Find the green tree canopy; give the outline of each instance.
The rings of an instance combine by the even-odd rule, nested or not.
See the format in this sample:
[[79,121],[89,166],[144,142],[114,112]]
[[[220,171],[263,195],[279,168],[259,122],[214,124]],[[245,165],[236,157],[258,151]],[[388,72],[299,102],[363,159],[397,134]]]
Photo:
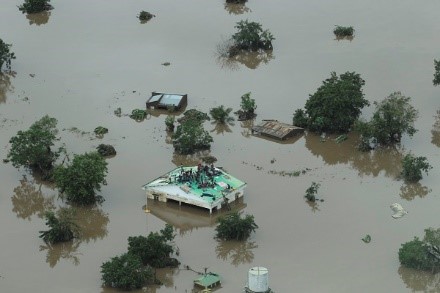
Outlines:
[[[433,82],[434,86],[436,86],[440,84],[440,60],[434,60],[434,69],[435,69]],[[1,65],[0,67],[1,69]]]
[[232,38],[238,48],[244,50],[272,49],[272,41],[275,40],[274,36],[267,30],[263,30],[261,24],[256,22],[251,22],[247,20],[240,20],[235,26],[237,33],[233,34]]
[[213,120],[221,124],[232,123],[230,122],[234,121],[234,118],[230,116],[231,111],[232,113],[232,108],[225,108],[222,104],[221,106],[213,108],[210,111],[211,117],[212,115]]
[[411,98],[404,96],[399,92],[394,92],[380,102],[373,102],[376,108],[372,118],[369,122],[361,121],[356,122],[356,128],[360,133],[364,141],[371,140],[374,144],[387,145],[399,142],[403,134],[407,134],[411,136],[417,131],[414,126],[414,123],[418,116],[418,112],[410,103]]
[[305,113],[296,111],[294,117],[303,124],[305,118],[307,121],[307,126],[311,131],[320,132],[348,132],[361,113],[363,107],[369,105],[369,102],[365,99],[362,90],[362,86],[366,83],[356,72],[347,72],[337,76],[335,72],[331,72],[331,77],[323,81],[323,83],[314,94],[310,96],[305,105]]
[[49,4],[50,0],[25,0],[23,4],[18,9],[24,13],[37,13],[52,9],[53,7]]
[[61,165],[56,168],[54,172],[54,176],[55,182],[61,193],[65,194],[68,201],[79,204],[86,205],[95,203],[97,200],[96,191],[100,191],[101,187],[101,184],[105,183],[105,179],[107,172],[107,163],[103,157],[96,152],[91,152],[80,155],[74,155],[74,159],[70,165],[66,167]]
[[9,71],[11,68],[11,60],[16,58],[14,53],[10,51],[11,44],[6,44],[1,38],[0,41],[0,72],[3,65],[4,63]]
[[54,163],[63,149],[53,152],[51,148],[54,144],[58,130],[56,129],[57,120],[46,115],[31,125],[29,129],[25,131],[18,131],[17,135],[11,138],[9,142],[11,146],[7,156],[14,166],[18,167],[22,166],[31,169],[35,171],[39,171],[46,175],[52,170]]
[[425,229],[425,235],[422,241],[415,237],[414,240],[404,243],[399,250],[399,260],[401,264],[406,266],[412,268],[420,270],[426,270],[434,272],[440,272],[440,229],[427,228],[429,229]]
[[113,257],[110,261],[103,263],[101,267],[102,280],[104,285],[120,289],[127,290],[139,289],[147,283],[153,283],[154,279],[154,272],[151,267],[143,266],[141,259],[136,255],[129,253],[125,253],[120,256]]
[[166,227],[159,232],[150,232],[147,237],[142,236],[130,237],[128,239],[128,252],[139,257],[144,265],[149,265],[155,268],[160,268],[168,266],[174,264],[170,256],[174,251],[174,249],[170,242],[174,239],[175,235],[172,226],[166,223]]
[[218,224],[215,229],[216,231],[216,237],[223,240],[243,240],[248,238],[252,232],[254,232],[258,227],[254,220],[254,215],[247,215],[241,218],[241,214],[237,212],[234,212],[218,219]]
[[45,213],[46,225],[51,229],[44,231],[40,231],[40,237],[47,243],[52,244],[60,242],[65,242],[69,241],[78,236],[78,227],[73,221],[73,216],[71,210],[63,208],[58,211],[56,216],[53,211],[49,211]]
[[403,158],[402,163],[402,169],[403,167],[402,173],[401,173],[405,180],[411,182],[416,182],[422,179],[423,178],[422,173],[422,171],[426,173],[431,169],[432,169],[432,166],[427,162],[427,158],[422,156],[416,157],[411,154],[408,154]]
[[176,130],[172,137],[173,143],[174,148],[177,153],[182,154],[191,154],[199,150],[210,149],[210,144],[213,140],[208,131],[205,130],[201,120],[194,118],[189,118],[183,120],[179,120],[182,121],[180,125],[178,125]]

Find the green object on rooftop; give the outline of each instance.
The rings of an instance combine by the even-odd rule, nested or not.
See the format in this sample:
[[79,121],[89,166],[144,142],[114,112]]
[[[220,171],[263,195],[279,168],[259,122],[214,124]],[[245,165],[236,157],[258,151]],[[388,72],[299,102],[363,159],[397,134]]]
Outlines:
[[217,275],[219,274],[209,272],[209,273],[204,274],[203,276],[199,278],[194,280],[194,284],[204,288],[211,288],[220,285],[220,275]]

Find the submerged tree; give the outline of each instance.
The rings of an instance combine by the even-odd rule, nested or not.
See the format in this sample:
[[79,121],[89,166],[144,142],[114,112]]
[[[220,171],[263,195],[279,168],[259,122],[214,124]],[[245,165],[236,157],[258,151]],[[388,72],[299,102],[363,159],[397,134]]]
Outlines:
[[427,162],[427,158],[422,156],[416,157],[411,154],[408,154],[403,158],[402,163],[402,175],[406,181],[412,182],[416,182],[422,179],[423,178],[422,173],[422,171],[426,173],[431,169],[432,169],[432,166]]
[[232,111],[232,108],[224,108],[224,106],[222,104],[221,106],[213,108],[210,111],[210,113],[214,121],[221,124],[231,123],[234,119],[233,117],[229,116]]
[[16,58],[14,53],[10,51],[11,44],[6,44],[1,38],[0,40],[0,72],[3,65],[5,64],[6,67],[9,71],[11,68],[11,60]]
[[258,50],[260,49],[265,50],[269,50],[273,49],[272,42],[275,38],[269,30],[263,30],[261,24],[256,22],[251,22],[247,20],[241,20],[234,26],[238,30],[232,37],[236,45],[230,51],[231,55],[234,55],[234,51],[239,50]]
[[64,149],[61,148],[54,152],[51,148],[54,144],[58,130],[56,129],[57,120],[46,115],[31,125],[29,129],[25,131],[18,131],[17,135],[10,139],[11,148],[8,153],[7,157],[12,163],[14,167],[18,167],[22,166],[30,169],[34,171],[39,171],[47,178],[52,170],[54,163]]
[[[181,124],[177,126],[176,132],[172,135],[173,144],[175,151],[180,154],[191,154],[197,151],[202,150],[209,149],[210,145],[213,140],[208,131],[205,130],[202,123],[205,119],[197,115],[188,114],[179,120]],[[206,120],[210,120],[207,114],[194,110],[196,111],[205,115],[206,115],[207,119]]]
[[440,84],[440,60],[434,60],[434,69],[435,69],[433,82],[434,86],[436,86]]
[[356,129],[361,135],[363,143],[371,142],[376,145],[387,145],[400,142],[402,135],[407,134],[412,137],[417,131],[414,126],[415,121],[418,116],[418,112],[410,103],[411,98],[404,96],[399,92],[394,92],[380,102],[374,102],[376,109],[370,121],[356,121]]
[[177,260],[170,257],[174,250],[174,248],[171,244],[175,236],[172,225],[166,224],[165,228],[157,232],[150,232],[147,237],[142,236],[130,237],[128,239],[128,253],[138,256],[144,265],[148,265],[155,268],[161,268],[169,266],[175,266],[178,264]]
[[304,127],[307,120],[307,126],[311,131],[318,132],[348,132],[351,128],[354,122],[359,116],[363,107],[369,105],[369,102],[365,99],[362,90],[362,86],[366,83],[356,72],[347,72],[337,76],[335,72],[331,72],[331,77],[323,81],[323,83],[314,94],[310,96],[305,105],[305,111],[296,111],[294,117],[295,121],[300,121]]
[[154,17],[156,16],[146,11],[141,11],[139,15],[138,14],[138,19],[143,23],[144,23],[150,20]]
[[96,192],[101,190],[101,184],[105,183],[105,179],[107,171],[107,164],[104,158],[96,152],[92,152],[79,155],[75,155],[71,164],[67,167],[61,165],[56,168],[54,172],[54,176],[55,182],[61,193],[65,194],[68,201],[74,203],[85,205],[93,204],[101,199],[96,196]]
[[130,290],[142,288],[145,284],[154,282],[154,272],[151,267],[144,266],[139,256],[129,253],[125,253],[121,255],[111,258],[111,260],[102,264],[101,269],[102,278],[103,284],[107,286],[125,290]]
[[18,9],[24,13],[37,13],[53,9],[53,7],[49,4],[50,0],[25,0],[23,4]]
[[337,25],[333,32],[337,38],[337,39],[348,38],[353,37],[355,29],[351,26],[347,27]]
[[218,219],[218,224],[215,229],[217,238],[223,240],[243,240],[248,238],[253,231],[254,233],[258,226],[254,220],[254,215],[246,215],[245,217],[241,217],[241,213],[234,212],[229,214]]
[[311,202],[315,202],[316,200],[316,195],[320,186],[320,184],[315,182],[312,182],[311,186],[307,188],[305,196],[306,199]]
[[254,99],[251,98],[251,92],[249,92],[241,96],[241,101],[240,105],[241,109],[234,114],[238,114],[239,118],[237,119],[240,121],[249,120],[255,118],[256,114],[255,113],[257,106]]
[[440,229],[427,228],[429,229],[425,229],[425,235],[422,241],[418,237],[414,237],[414,240],[404,243],[399,250],[399,260],[402,265],[412,268],[420,270],[425,270],[430,271],[435,273],[440,271]]
[[45,212],[46,224],[50,229],[45,231],[40,231],[40,237],[47,243],[54,244],[60,242],[65,242],[69,241],[78,236],[78,227],[73,221],[73,216],[70,210],[66,209],[60,209],[56,214],[51,211]]

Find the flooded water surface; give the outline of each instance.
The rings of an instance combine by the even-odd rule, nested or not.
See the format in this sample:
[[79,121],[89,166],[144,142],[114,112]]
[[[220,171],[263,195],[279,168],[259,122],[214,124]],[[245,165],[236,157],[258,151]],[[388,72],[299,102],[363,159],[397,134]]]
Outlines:
[[[397,253],[401,244],[423,234],[425,227],[438,228],[440,177],[439,88],[432,86],[434,59],[440,59],[439,1],[321,1],[248,1],[245,6],[227,5],[222,1],[176,0],[143,2],[134,0],[52,1],[53,11],[36,15],[26,15],[17,10],[21,0],[11,0],[0,3],[0,38],[11,45],[17,57],[12,64],[12,73],[0,75],[0,157],[4,160],[9,149],[9,138],[46,114],[58,119],[60,141],[71,154],[91,151],[101,143],[114,144],[118,155],[107,160],[109,172],[101,194],[106,199],[102,205],[76,209],[77,220],[82,232],[81,237],[70,243],[50,246],[40,240],[38,231],[45,230],[44,211],[67,206],[59,199],[57,190],[9,163],[0,163],[0,292],[117,292],[101,286],[100,265],[127,250],[127,237],[161,230],[166,222],[176,226],[180,268],[158,270],[157,275],[164,285],[145,288],[142,292],[191,292],[196,273],[182,269],[185,264],[200,272],[204,267],[223,276],[221,292],[243,292],[249,268],[261,265],[269,269],[271,288],[276,292],[440,292],[439,275],[414,271],[400,266]],[[188,94],[188,107],[203,111],[221,105],[238,110],[241,95],[250,91],[258,106],[256,121],[237,122],[224,127],[206,121],[205,126],[214,138],[211,150],[203,154],[217,156],[217,164],[248,184],[243,201],[232,208],[254,215],[259,228],[246,242],[222,242],[214,239],[217,214],[209,216],[205,212],[171,204],[148,203],[149,214],[144,212],[145,195],[140,186],[179,165],[198,163],[200,156],[180,156],[175,154],[164,124],[166,114],[154,113],[139,123],[126,116],[134,109],[143,107],[152,91]],[[420,114],[415,126],[419,130],[412,138],[404,137],[400,146],[364,154],[356,150],[357,135],[350,133],[347,141],[337,144],[334,136],[323,137],[309,133],[283,143],[250,135],[251,126],[265,118],[291,123],[294,110],[303,107],[306,100],[332,72],[356,71],[365,79],[364,96],[371,102],[380,100],[397,90],[410,97]],[[275,36],[274,51],[239,55],[227,61],[217,51],[235,31],[234,24],[243,19],[258,21]],[[409,152],[425,156],[434,168],[418,184],[406,184],[399,177],[402,157]],[[356,29],[353,40],[335,40],[332,32],[335,25],[352,26]],[[309,205],[302,196],[313,181],[321,184],[318,194],[324,201]],[[410,213],[401,219],[393,219],[389,204],[398,202]],[[136,17],[142,9],[157,16],[142,25]],[[102,125],[110,130],[103,138],[95,138],[93,128]],[[363,117],[368,118],[372,112],[372,107],[363,109]],[[371,234],[371,242],[367,244],[360,239]],[[118,107],[123,111],[120,118],[113,113]],[[299,176],[289,176],[299,170]]]

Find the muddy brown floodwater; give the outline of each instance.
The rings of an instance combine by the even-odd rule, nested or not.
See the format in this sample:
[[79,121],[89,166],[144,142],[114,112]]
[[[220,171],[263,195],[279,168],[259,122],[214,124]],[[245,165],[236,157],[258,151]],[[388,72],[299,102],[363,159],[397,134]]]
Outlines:
[[[440,57],[439,1],[384,0],[380,1],[316,0],[248,1],[245,7],[229,6],[222,1],[152,1],[124,0],[88,1],[51,1],[55,9],[42,15],[25,16],[18,9],[21,0],[11,0],[0,3],[0,38],[11,44],[17,58],[11,66],[16,73],[0,77],[0,158],[6,157],[10,137],[46,114],[58,119],[61,139],[71,154],[89,151],[102,142],[115,145],[117,156],[109,160],[108,184],[101,191],[106,201],[100,206],[77,210],[83,236],[72,243],[52,246],[44,245],[37,232],[46,228],[41,214],[47,209],[65,206],[53,188],[40,182],[27,171],[0,163],[0,292],[116,292],[101,287],[100,265],[110,258],[126,251],[128,237],[160,230],[167,221],[175,225],[181,263],[197,270],[207,267],[223,276],[221,292],[241,292],[247,280],[248,268],[259,265],[269,268],[271,289],[278,292],[440,292],[439,276],[400,267],[397,255],[400,244],[422,234],[426,227],[438,227],[440,181],[439,88],[433,87],[433,60]],[[144,213],[145,196],[140,186],[181,163],[197,162],[198,158],[173,155],[173,149],[165,130],[164,115],[152,115],[139,124],[126,116],[132,109],[142,108],[151,91],[188,93],[189,107],[208,112],[210,108],[221,105],[238,109],[241,95],[250,90],[258,105],[256,122],[270,118],[290,123],[294,109],[300,108],[331,71],[356,71],[367,81],[364,90],[367,100],[377,101],[397,90],[410,97],[420,114],[415,126],[419,130],[413,138],[404,137],[401,147],[365,154],[355,150],[355,135],[339,145],[329,136],[324,142],[317,136],[308,134],[283,144],[250,135],[251,122],[238,122],[224,129],[208,122],[204,124],[214,137],[211,152],[228,171],[249,184],[244,199],[234,208],[254,215],[259,228],[247,242],[223,243],[213,239],[216,215],[211,216],[183,207],[150,204],[150,213]],[[234,24],[241,19],[259,21],[276,36],[273,52],[263,55],[247,54],[224,63],[215,52],[218,45],[234,32]],[[408,185],[398,179],[401,157],[409,152],[425,156],[434,167],[418,184]],[[144,292],[191,292],[195,273],[181,269],[158,271],[163,286],[146,288]],[[326,201],[309,206],[303,198],[304,192],[313,181],[320,183],[319,197]],[[356,30],[354,39],[337,41],[331,33],[335,25],[352,25]],[[392,219],[389,205],[395,202],[402,204],[409,214],[398,220]],[[145,24],[140,24],[136,16],[143,9],[157,16]],[[103,139],[97,139],[91,134],[99,124],[110,129]],[[281,176],[281,171],[291,171],[311,169],[297,177]],[[118,106],[123,110],[121,118],[113,115]],[[371,244],[360,240],[367,234],[371,235]],[[369,107],[362,114],[368,118],[372,111]]]

